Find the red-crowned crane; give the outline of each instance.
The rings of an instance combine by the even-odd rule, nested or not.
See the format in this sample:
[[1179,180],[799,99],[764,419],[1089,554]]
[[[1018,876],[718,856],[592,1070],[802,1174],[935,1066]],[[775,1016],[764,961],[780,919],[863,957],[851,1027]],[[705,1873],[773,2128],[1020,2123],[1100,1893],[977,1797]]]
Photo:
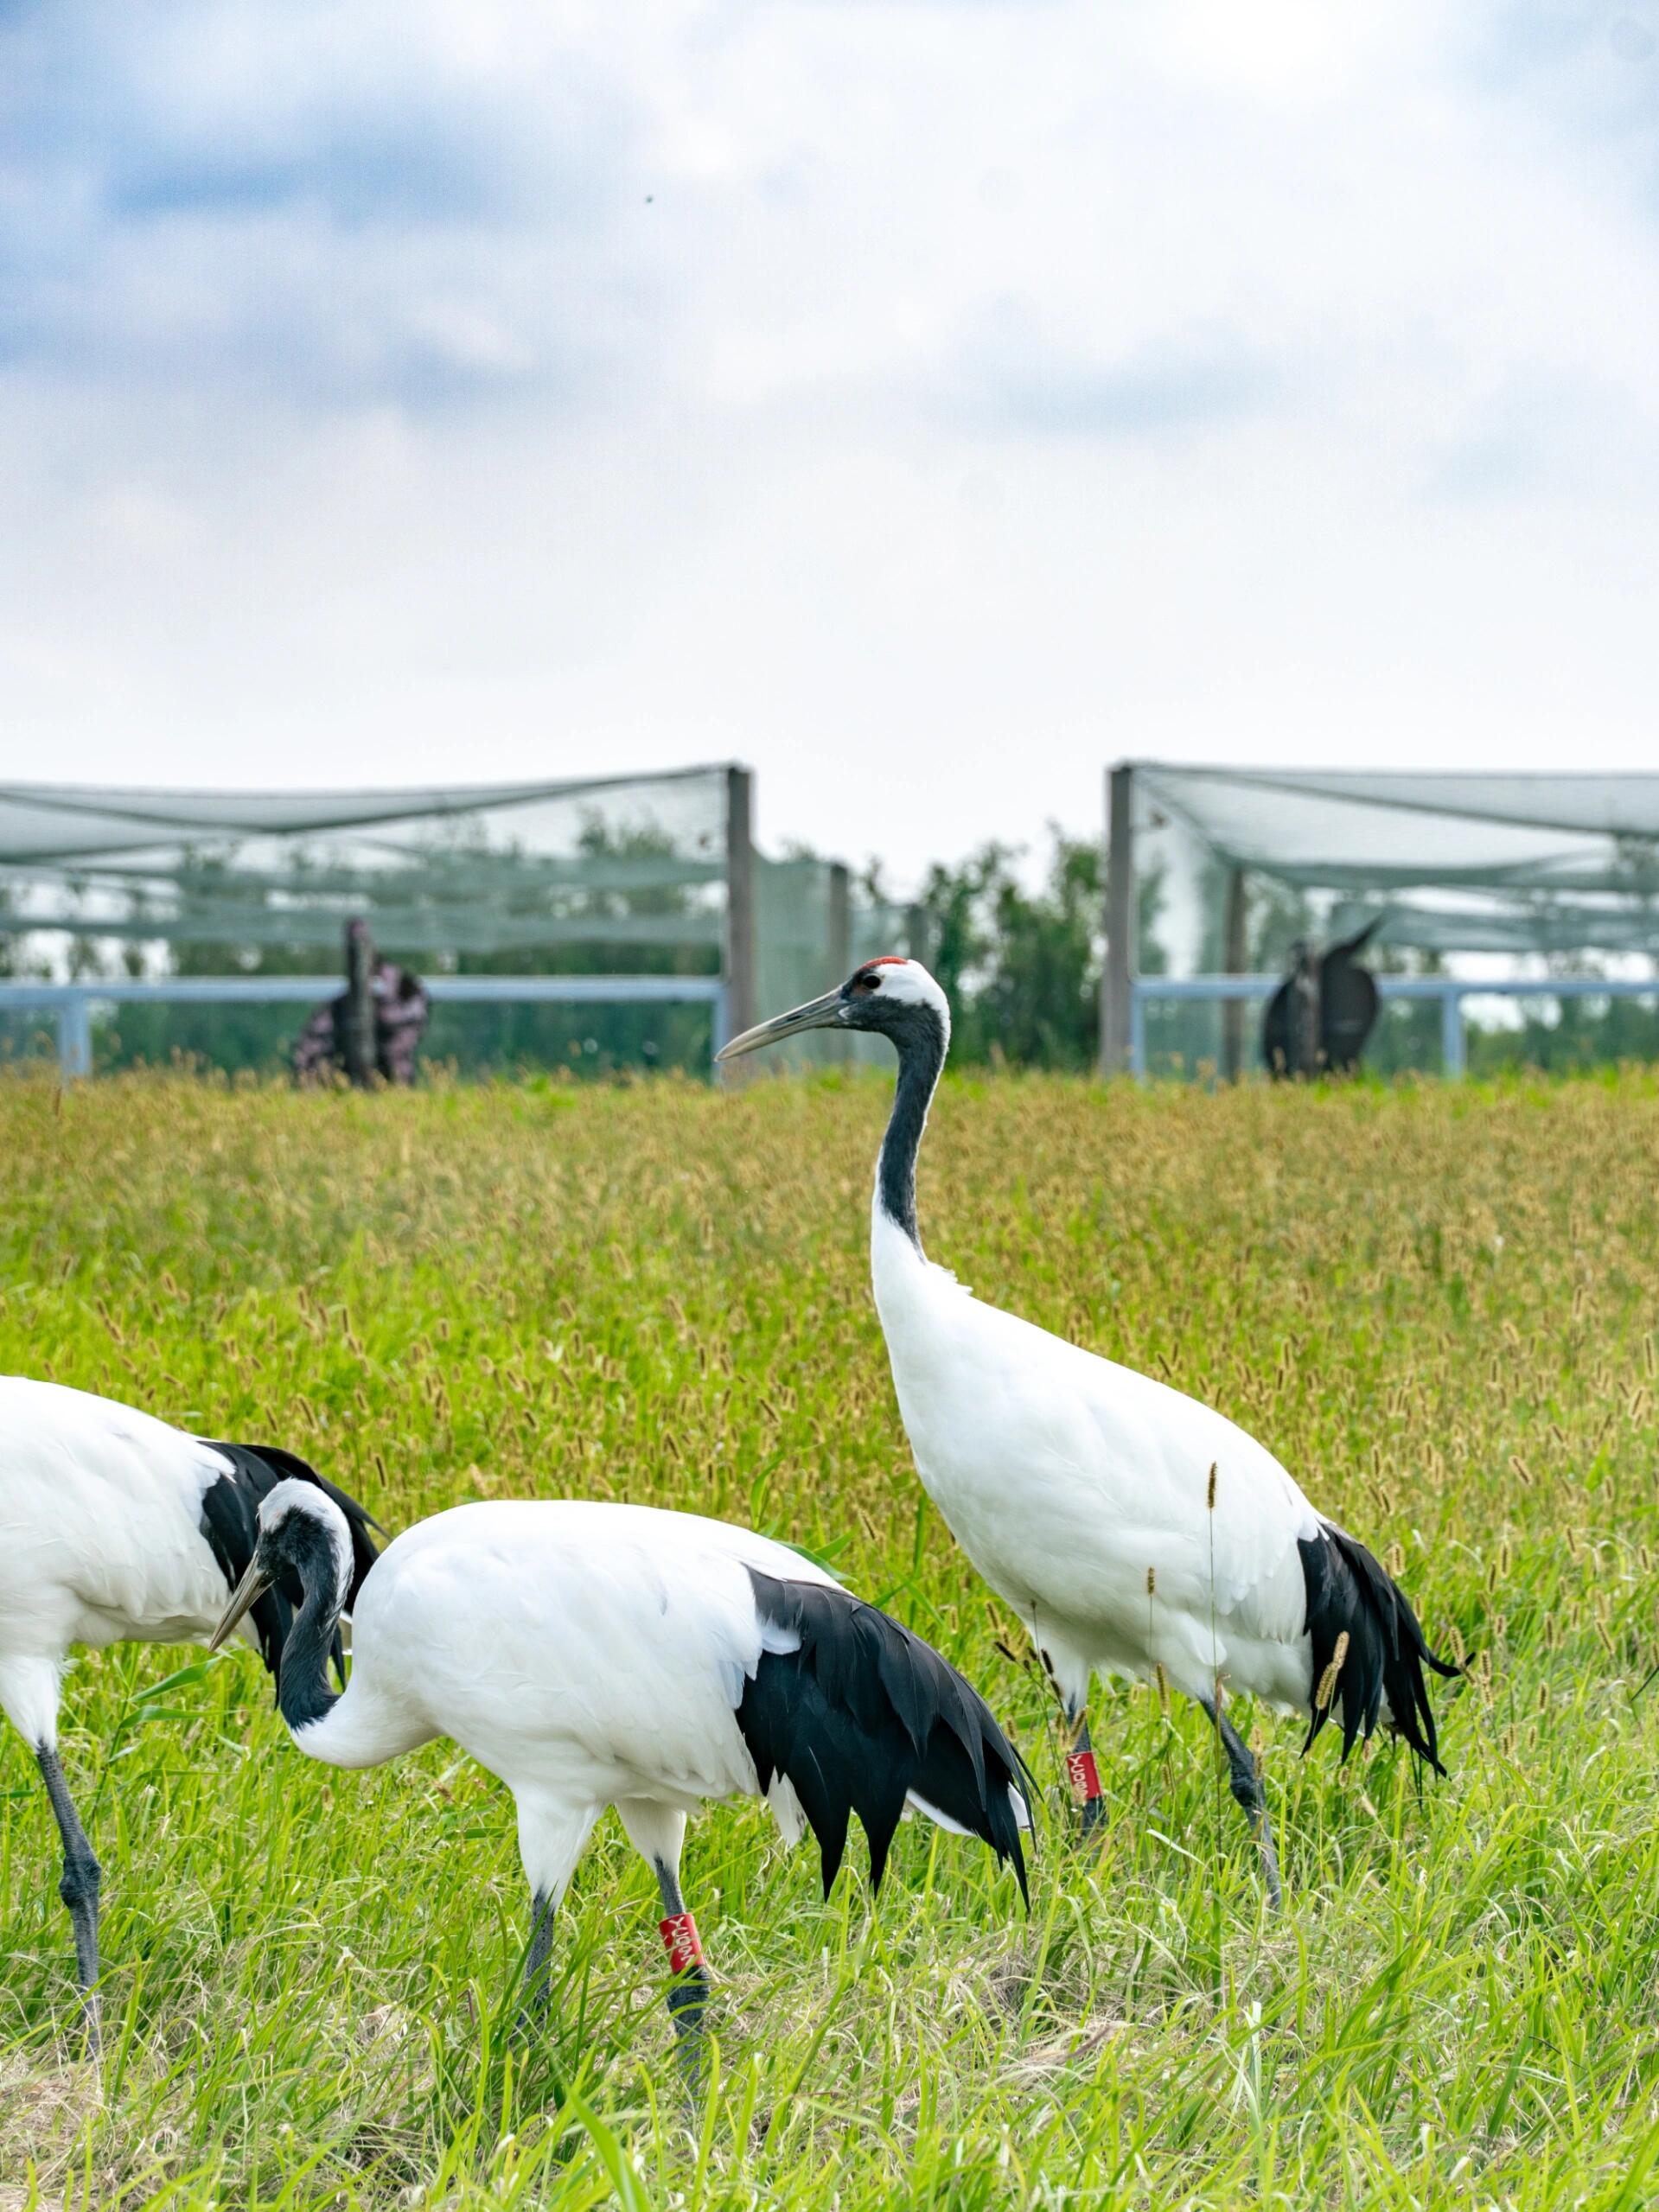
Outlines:
[[1018,1829],[1029,1821],[1018,1756],[978,1693],[935,1650],[783,1544],[721,1522],[671,1511],[597,1501],[499,1501],[460,1505],[406,1529],[380,1555],[354,1609],[350,1679],[342,1696],[329,1689],[324,1663],[353,1576],[348,1525],[332,1501],[311,1485],[281,1483],[261,1503],[256,1554],[214,1634],[218,1643],[265,1590],[291,1576],[305,1593],[282,1653],[278,1705],[297,1745],[309,1756],[341,1768],[373,1767],[437,1737],[449,1737],[511,1788],[533,1909],[525,2017],[546,2008],[553,1916],[597,1819],[610,1806],[657,1878],[671,1976],[668,2002],[692,2076],[708,1992],[700,1941],[679,1885],[686,1819],[704,1800],[764,1795],[787,1839],[809,1823],[819,1839],[826,1895],[841,1863],[851,1811],[866,1828],[875,1887],[907,1803],[946,1828],[979,1836],[1026,1882]]
[[[325,1497],[345,1533],[352,1595],[375,1556],[365,1510],[293,1454],[276,1447],[205,1441],[118,1402],[41,1380],[0,1377],[0,1705],[36,1757],[60,1832],[64,1855],[60,1895],[72,1918],[89,2042],[98,2045],[99,1867],[72,1801],[56,1745],[61,1673],[71,1647],[120,1641],[206,1642],[255,1553],[258,1504],[279,1482]],[[300,1592],[290,1577],[265,1590],[244,1629],[274,1673]]]
[[916,1164],[925,1120],[949,1045],[947,995],[917,961],[891,957],[863,964],[839,989],[747,1030],[724,1048],[724,1060],[814,1028],[847,1029],[886,1036],[898,1054],[897,1090],[877,1166],[871,1238],[873,1284],[902,1414],[923,1485],[977,1570],[1024,1620],[1053,1680],[1074,1734],[1067,1768],[1086,1831],[1099,1819],[1101,1788],[1087,1724],[1087,1692],[1094,1672],[1167,1680],[1203,1705],[1226,1745],[1233,1793],[1258,1838],[1269,1897],[1279,1902],[1278,1867],[1258,1766],[1220,1702],[1229,1686],[1308,1718],[1307,1748],[1338,1700],[1345,1750],[1383,1721],[1436,1771],[1442,1771],[1423,1667],[1456,1673],[1430,1652],[1407,1600],[1365,1546],[1317,1511],[1273,1454],[1216,1411],[979,1301],[922,1253],[916,1208]]

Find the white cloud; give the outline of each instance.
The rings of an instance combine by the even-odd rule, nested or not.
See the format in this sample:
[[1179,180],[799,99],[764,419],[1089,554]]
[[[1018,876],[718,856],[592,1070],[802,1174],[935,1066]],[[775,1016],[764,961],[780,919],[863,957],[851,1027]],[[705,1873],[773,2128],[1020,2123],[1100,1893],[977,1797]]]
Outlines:
[[1145,10],[1054,4],[572,5],[133,0],[15,15],[1,37],[0,288],[0,498],[26,525],[0,557],[0,680],[20,759],[48,775],[187,781],[392,781],[746,755],[762,769],[763,829],[899,864],[1095,814],[1101,766],[1115,753],[1538,765],[1648,759],[1659,462],[1652,131],[1659,66],[1635,55],[1647,10],[1575,7],[1551,21],[1413,4]]

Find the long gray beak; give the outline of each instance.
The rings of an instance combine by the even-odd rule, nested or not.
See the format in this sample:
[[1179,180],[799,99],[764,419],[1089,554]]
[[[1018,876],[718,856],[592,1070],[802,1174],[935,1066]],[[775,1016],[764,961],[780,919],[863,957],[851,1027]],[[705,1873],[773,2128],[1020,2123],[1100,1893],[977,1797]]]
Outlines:
[[727,1042],[715,1057],[723,1062],[811,1030],[840,1025],[845,1003],[839,989],[754,1026]]
[[275,1578],[255,1559],[233,1590],[226,1610],[209,1639],[208,1649],[216,1651],[222,1646],[247,1611],[272,1584]]

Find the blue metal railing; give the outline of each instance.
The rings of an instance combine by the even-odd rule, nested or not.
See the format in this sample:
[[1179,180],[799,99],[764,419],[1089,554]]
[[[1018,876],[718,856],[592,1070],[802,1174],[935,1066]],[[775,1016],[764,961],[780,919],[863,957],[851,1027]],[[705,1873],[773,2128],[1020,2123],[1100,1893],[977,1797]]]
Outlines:
[[[0,983],[0,1014],[37,1012],[55,1022],[61,1071],[67,1081],[92,1074],[92,1010],[98,1005],[129,1004],[318,1003],[336,987],[336,979],[313,975]],[[718,1051],[728,1035],[725,985],[718,977],[636,976],[478,976],[425,978],[424,985],[434,1002],[484,1004],[707,1004],[712,1009],[712,1050]],[[1383,999],[1438,1001],[1440,1007],[1443,1074],[1460,1079],[1466,1068],[1463,1002],[1468,998],[1659,998],[1659,979],[1632,980],[1585,977],[1474,981],[1452,977],[1377,978]],[[1131,985],[1131,1070],[1142,1079],[1147,1072],[1145,1007],[1149,1001],[1264,1001],[1279,986],[1280,976],[1214,974],[1184,978],[1139,976]]]
[[[1439,1001],[1440,1008],[1442,1073],[1447,1079],[1461,1079],[1467,1071],[1463,1001],[1483,998],[1579,999],[1659,998],[1659,979],[1635,980],[1582,977],[1475,981],[1461,978],[1378,976],[1376,979],[1382,999]],[[1142,975],[1132,982],[1130,1053],[1132,1073],[1143,1080],[1147,1071],[1145,1007],[1149,999],[1216,1001],[1266,1000],[1280,986],[1282,976],[1211,974],[1180,979]]]
[[[339,979],[316,975],[0,983],[0,1014],[38,1012],[55,1020],[61,1073],[67,1081],[92,1074],[92,1015],[94,1005],[125,1004],[290,1003],[316,1004],[337,991]],[[725,985],[720,978],[657,975],[612,976],[503,976],[424,977],[423,985],[435,1003],[611,1004],[626,1003],[709,1004],[712,1010],[712,1050],[718,1052],[727,1036]]]

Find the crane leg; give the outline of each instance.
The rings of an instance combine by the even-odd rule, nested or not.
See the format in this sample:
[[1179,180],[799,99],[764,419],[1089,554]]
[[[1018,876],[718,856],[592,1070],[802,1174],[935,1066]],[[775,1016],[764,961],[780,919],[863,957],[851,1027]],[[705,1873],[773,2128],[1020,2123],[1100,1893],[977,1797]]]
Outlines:
[[[702,2037],[705,2029],[711,1985],[692,1918],[686,1912],[675,1865],[660,1857],[653,1859],[663,1909],[663,1928],[674,1975],[666,1999],[680,2042],[683,2066],[688,2083],[694,2088],[700,2084],[702,2068]],[[689,1930],[689,1941],[669,1934],[669,1929]]]
[[1104,1801],[1099,1781],[1085,1705],[1068,1701],[1064,1709],[1070,1732],[1070,1745],[1066,1760],[1068,1780],[1075,1801],[1081,1807],[1080,1833],[1087,1841],[1103,1816]]
[[58,1892],[71,1917],[75,1940],[78,1968],[88,2045],[95,2053],[100,2043],[99,1916],[101,1871],[76,1812],[56,1750],[42,1744],[35,1754],[62,1841],[64,1861]]
[[667,1952],[672,1979],[666,1999],[676,2032],[686,2083],[694,2093],[701,2085],[704,2036],[711,1990],[694,1918],[686,1909],[678,1878],[686,1823],[686,1812],[650,1798],[618,1799],[616,1809],[631,1843],[653,1868],[658,1883],[663,1913],[659,1929]]
[[1248,1822],[1258,1845],[1264,1883],[1271,1908],[1276,1911],[1283,1905],[1280,1877],[1267,1805],[1258,1763],[1218,1703],[1210,1698],[1198,1700],[1218,1732],[1228,1759],[1230,1789]]
[[520,2030],[533,2035],[545,2019],[550,1999],[548,1968],[556,1913],[602,1807],[572,1802],[563,1797],[526,1788],[516,1790],[520,1855],[533,1899],[532,1935],[524,1967],[524,1995],[518,2015]]
[[518,2015],[520,2028],[529,2034],[539,2030],[546,2018],[550,1998],[548,1969],[558,1900],[550,1891],[538,1891],[533,1897],[532,1937],[524,1967],[524,1995]]

